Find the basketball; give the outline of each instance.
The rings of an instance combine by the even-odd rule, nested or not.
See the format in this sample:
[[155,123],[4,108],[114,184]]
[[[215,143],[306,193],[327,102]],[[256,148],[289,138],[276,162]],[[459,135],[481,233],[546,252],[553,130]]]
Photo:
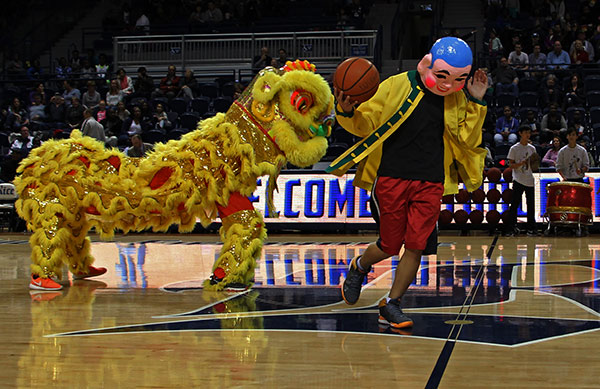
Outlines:
[[484,202],[486,197],[486,195],[483,189],[479,188],[477,189],[471,193],[471,197],[474,203],[480,204]]
[[487,191],[487,198],[490,203],[498,203],[501,198],[501,194],[499,190],[494,188]]
[[442,225],[450,224],[451,223],[453,218],[453,212],[447,209],[445,209],[441,211],[439,217],[439,223]]
[[513,190],[509,188],[506,188],[502,193],[502,198],[504,203],[506,204],[510,204],[511,200],[512,200]]
[[459,209],[454,212],[454,219],[457,224],[466,224],[468,220],[469,216],[467,212],[463,209]]
[[491,224],[497,224],[499,221],[501,217],[499,212],[496,210],[491,210],[487,212],[485,216],[486,221]]
[[504,224],[509,224],[510,222],[510,212],[511,211],[507,210],[501,213],[501,219]]
[[490,168],[487,172],[487,177],[490,183],[498,183],[500,180],[502,176],[500,169],[493,167],[494,168]]
[[472,210],[469,214],[469,220],[474,224],[480,224],[482,223],[484,218],[483,211],[476,209],[474,210]]
[[377,91],[380,81],[380,76],[378,70],[369,60],[359,57],[351,57],[342,62],[336,69],[333,80],[333,86],[342,92],[352,100],[361,103],[370,99]]
[[447,204],[453,204],[454,202],[454,195],[444,195],[442,198],[442,203]]
[[468,191],[464,189],[460,189],[458,193],[456,195],[456,202],[460,204],[464,204],[469,202],[470,198],[471,197],[469,192]]
[[507,182],[512,182],[512,170],[509,166],[508,168],[504,169],[503,173],[503,177],[506,183]]

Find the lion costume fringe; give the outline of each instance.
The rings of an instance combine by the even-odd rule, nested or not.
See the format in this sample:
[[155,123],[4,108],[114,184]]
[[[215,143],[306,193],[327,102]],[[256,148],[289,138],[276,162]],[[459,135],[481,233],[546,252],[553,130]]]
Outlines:
[[280,69],[266,68],[259,73],[239,99],[235,101],[227,112],[200,122],[197,130],[164,144],[157,144],[154,151],[143,159],[129,158],[116,149],[106,149],[102,143],[75,130],[67,140],[52,140],[35,149],[20,165],[15,183],[19,198],[16,203],[17,210],[33,233],[30,239],[32,250],[32,274],[42,277],[61,277],[62,263],[67,264],[71,272],[85,272],[94,260],[90,253],[90,241],[86,234],[92,227],[105,239],[112,238],[116,228],[124,232],[145,230],[164,231],[173,224],[178,224],[180,233],[192,231],[198,219],[206,227],[218,217],[223,221],[220,231],[223,248],[213,267],[213,274],[204,287],[216,290],[250,285],[253,279],[255,263],[260,254],[266,231],[261,214],[254,209],[248,197],[256,190],[258,176],[269,175],[269,214],[273,216],[272,192],[281,169],[287,161],[299,167],[305,167],[318,162],[325,153],[332,122],[333,99],[329,86],[322,77],[314,73],[314,66],[305,61],[295,61]]

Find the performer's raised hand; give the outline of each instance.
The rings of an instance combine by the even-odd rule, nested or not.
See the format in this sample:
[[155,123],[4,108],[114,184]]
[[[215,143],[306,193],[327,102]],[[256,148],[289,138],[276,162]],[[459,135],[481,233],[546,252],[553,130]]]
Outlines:
[[358,103],[356,101],[352,101],[349,96],[345,96],[342,91],[341,91],[334,87],[334,95],[336,100],[343,112],[347,113],[351,113]]
[[479,69],[475,71],[473,76],[467,84],[467,89],[470,95],[478,100],[482,100],[488,87],[488,82],[486,73],[483,70]]

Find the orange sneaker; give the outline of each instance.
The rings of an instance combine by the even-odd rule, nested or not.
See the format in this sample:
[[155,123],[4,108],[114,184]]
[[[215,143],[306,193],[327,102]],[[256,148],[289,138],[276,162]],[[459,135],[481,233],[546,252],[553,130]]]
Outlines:
[[90,265],[87,272],[83,272],[75,273],[73,275],[73,279],[76,280],[99,276],[105,273],[106,273],[107,269],[103,267],[97,268]]
[[44,278],[37,275],[31,275],[31,280],[29,285],[30,289],[39,290],[47,290],[52,291],[61,290],[63,287],[59,284],[50,278]]

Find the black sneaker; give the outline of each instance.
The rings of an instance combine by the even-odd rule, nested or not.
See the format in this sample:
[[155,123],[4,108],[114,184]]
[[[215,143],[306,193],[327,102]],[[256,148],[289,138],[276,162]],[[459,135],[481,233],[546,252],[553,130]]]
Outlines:
[[404,328],[413,326],[413,320],[406,316],[403,312],[400,306],[400,302],[396,299],[392,299],[387,303],[385,298],[380,301],[379,306],[379,323],[383,324],[387,324],[391,327],[396,328]]
[[355,304],[358,300],[360,296],[362,285],[366,276],[370,270],[370,267],[365,271],[360,270],[357,265],[357,261],[360,256],[354,257],[350,263],[346,277],[342,289],[342,296],[344,300],[347,304],[351,305]]
[[533,237],[541,235],[536,231],[534,231],[528,230],[526,235],[529,237]]

